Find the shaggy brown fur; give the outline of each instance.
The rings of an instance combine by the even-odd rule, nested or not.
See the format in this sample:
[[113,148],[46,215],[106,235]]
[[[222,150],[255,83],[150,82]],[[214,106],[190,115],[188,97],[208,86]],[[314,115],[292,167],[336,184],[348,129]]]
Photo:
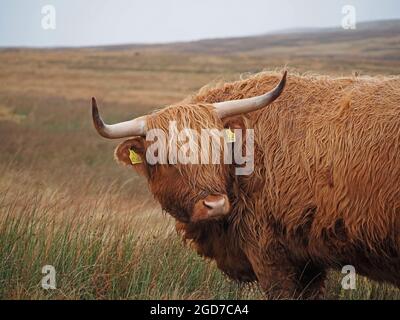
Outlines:
[[[199,254],[216,260],[218,267],[232,278],[242,281],[258,280],[268,298],[321,298],[327,268],[339,269],[348,264],[354,265],[357,273],[379,281],[388,281],[400,287],[400,130],[400,78],[339,78],[289,75],[285,90],[273,104],[259,111],[221,121],[213,114],[211,103],[259,95],[271,89],[279,80],[279,74],[261,73],[249,79],[202,90],[183,104],[169,107],[153,114],[148,122],[148,128],[165,128],[167,121],[176,120],[180,125],[193,128],[224,127],[255,128],[255,171],[250,176],[234,176],[234,165],[193,165],[179,166],[139,164],[134,167],[148,177],[151,190],[163,207],[177,219],[177,228],[185,239],[191,240]],[[233,211],[221,220],[192,223],[190,217],[194,204],[207,195],[216,193],[227,194]],[[147,146],[143,138],[135,138],[122,143],[116,150],[116,158],[128,165],[127,149],[132,146],[143,155]]]

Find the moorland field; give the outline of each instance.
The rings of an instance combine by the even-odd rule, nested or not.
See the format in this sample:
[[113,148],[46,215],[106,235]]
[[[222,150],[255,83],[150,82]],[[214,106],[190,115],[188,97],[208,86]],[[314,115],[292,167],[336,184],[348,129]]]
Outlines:
[[[113,150],[118,142],[101,139],[92,127],[90,112],[90,98],[96,95],[105,119],[109,122],[125,120],[181,100],[207,84],[239,79],[264,70],[280,70],[287,65],[291,72],[324,74],[333,76],[366,75],[400,75],[400,20],[359,24],[357,30],[310,30],[231,39],[219,39],[163,45],[126,45],[105,47],[48,49],[0,48],[0,299],[188,299],[260,299],[262,295],[257,285],[239,285],[228,280],[211,261],[206,261],[196,255],[175,233],[173,219],[163,214],[147,189],[146,182],[134,173],[117,165],[113,159]],[[342,290],[340,283],[343,274],[332,272],[329,277],[326,299],[400,299],[400,290],[359,277],[356,290]],[[57,289],[45,291],[40,287],[42,266],[52,264],[57,272]]]

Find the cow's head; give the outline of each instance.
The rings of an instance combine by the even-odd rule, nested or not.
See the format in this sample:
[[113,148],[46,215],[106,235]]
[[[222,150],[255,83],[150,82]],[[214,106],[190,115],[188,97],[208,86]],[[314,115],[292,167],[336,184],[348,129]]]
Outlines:
[[[92,113],[94,125],[100,135],[106,138],[113,139],[131,137],[118,145],[115,151],[117,161],[131,167],[139,173],[147,178],[151,191],[163,208],[178,220],[184,223],[206,221],[219,218],[228,214],[231,209],[232,196],[230,187],[231,179],[230,171],[232,166],[221,163],[215,164],[210,160],[208,164],[188,163],[180,163],[178,159],[171,159],[170,150],[182,150],[183,143],[176,137],[182,129],[191,129],[200,134],[200,129],[217,129],[221,131],[225,128],[235,128],[237,124],[233,123],[235,116],[260,109],[270,104],[280,95],[284,88],[286,80],[286,70],[278,85],[272,90],[260,96],[245,99],[220,102],[212,104],[183,104],[170,106],[154,113],[128,121],[111,125],[105,124],[99,115],[96,100],[92,98]],[[155,131],[165,133],[166,141],[163,154],[167,157],[164,162],[160,161],[154,163],[154,159],[162,158],[158,153],[160,149],[155,150],[154,145],[159,139],[154,137]],[[171,121],[175,121],[176,133],[171,134]],[[190,139],[184,145],[192,147],[197,147]],[[217,157],[223,158],[223,148]],[[149,155],[154,156],[149,160]],[[212,145],[213,139],[209,139]],[[209,150],[215,150],[211,146]]]

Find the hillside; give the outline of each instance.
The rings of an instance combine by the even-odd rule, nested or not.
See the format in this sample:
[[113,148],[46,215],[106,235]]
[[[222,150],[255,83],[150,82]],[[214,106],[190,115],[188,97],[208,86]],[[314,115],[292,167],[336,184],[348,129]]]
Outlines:
[[385,21],[364,22],[358,24],[356,30],[346,30],[339,28],[289,30],[285,31],[255,36],[221,39],[212,39],[189,42],[176,43],[161,45],[139,45],[113,46],[101,49],[110,50],[157,50],[172,53],[180,53],[240,57],[252,57],[256,59],[266,59],[274,64],[285,63],[293,65],[300,65],[304,62],[312,68],[312,63],[319,61],[326,68],[339,71],[345,70],[347,64],[353,64],[354,68],[362,70],[366,68],[374,72],[382,72],[389,73],[399,69],[400,45],[400,20],[387,20]]

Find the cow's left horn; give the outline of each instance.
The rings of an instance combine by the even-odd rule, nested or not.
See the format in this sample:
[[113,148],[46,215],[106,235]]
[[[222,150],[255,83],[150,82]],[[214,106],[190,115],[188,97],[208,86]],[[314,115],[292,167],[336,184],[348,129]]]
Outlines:
[[243,99],[239,100],[233,100],[216,103],[213,104],[219,117],[219,118],[223,118],[253,111],[260,109],[268,105],[278,98],[282,92],[284,88],[286,83],[286,79],[287,71],[285,71],[279,83],[275,88],[268,92],[262,95],[250,98]]
[[132,120],[119,123],[111,125],[105,124],[99,114],[96,99],[92,96],[92,116],[94,125],[98,133],[102,136],[106,138],[113,139],[136,136],[145,136],[146,132],[146,115]]

